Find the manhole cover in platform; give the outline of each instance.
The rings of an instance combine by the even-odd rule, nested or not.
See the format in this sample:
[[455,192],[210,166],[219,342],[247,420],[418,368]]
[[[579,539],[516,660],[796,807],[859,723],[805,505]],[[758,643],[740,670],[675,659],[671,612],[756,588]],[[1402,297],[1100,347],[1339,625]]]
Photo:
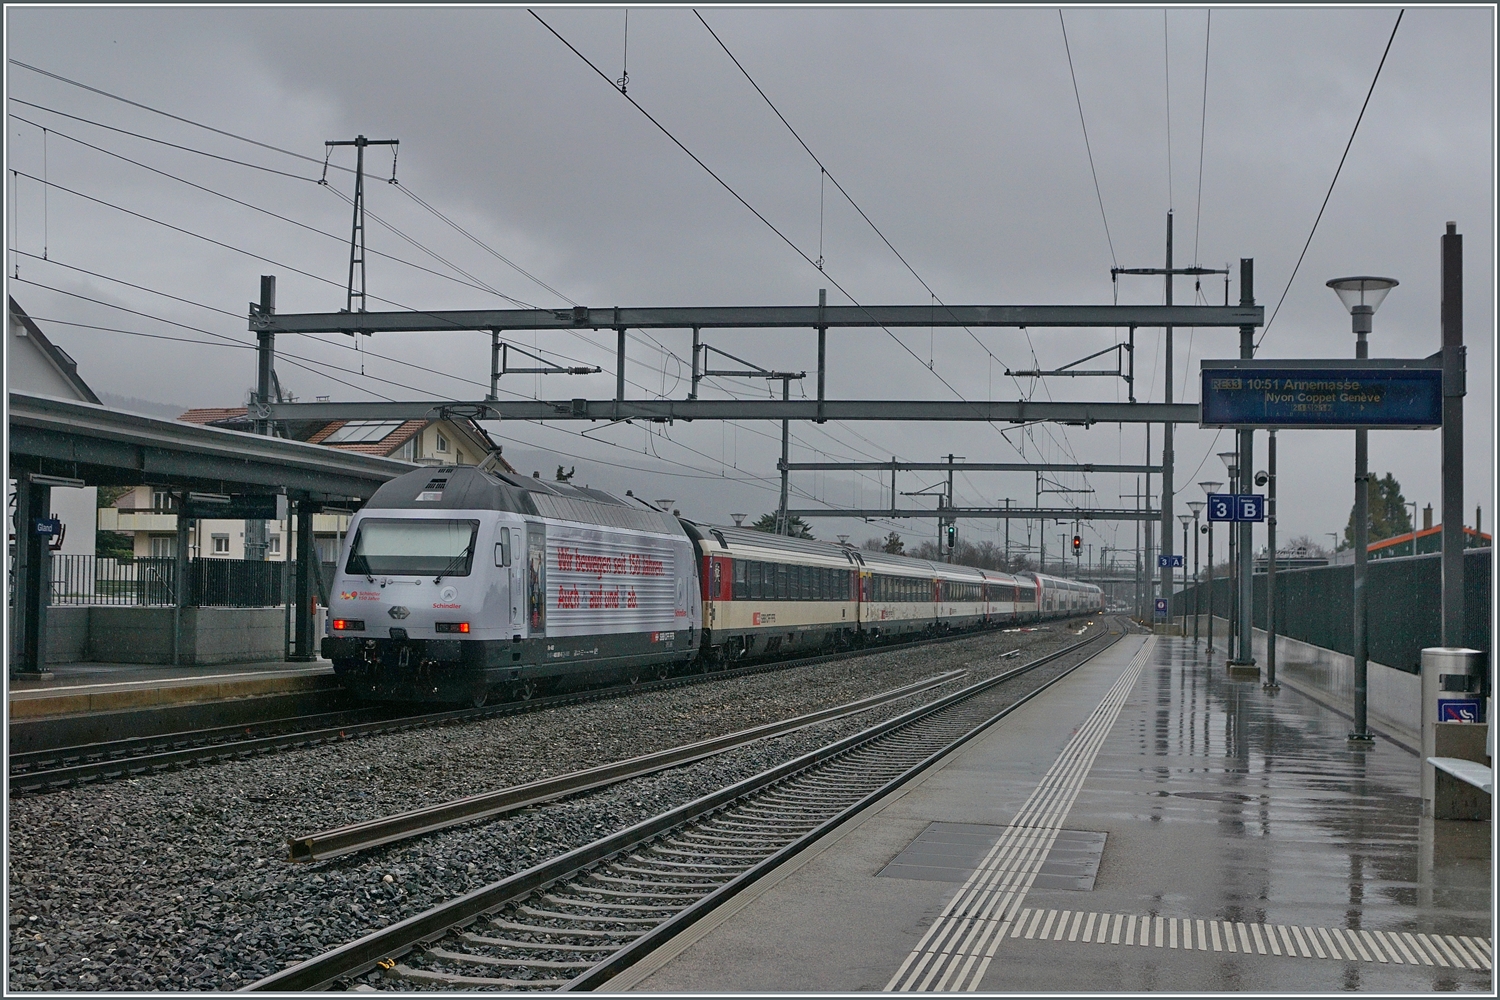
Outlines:
[[[883,877],[964,883],[1008,828],[1001,826],[934,822],[878,874]],[[1059,832],[1033,884],[1033,888],[1089,891],[1093,888],[1107,835],[1103,833],[1065,830]]]

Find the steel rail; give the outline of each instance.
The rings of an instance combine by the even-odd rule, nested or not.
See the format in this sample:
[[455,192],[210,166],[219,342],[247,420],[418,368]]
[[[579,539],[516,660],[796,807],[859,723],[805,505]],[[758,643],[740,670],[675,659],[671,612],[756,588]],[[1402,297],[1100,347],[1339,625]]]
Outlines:
[[[49,769],[9,774],[9,793],[32,792],[82,783],[121,778],[192,764],[203,764],[350,739],[482,720],[538,710],[802,667],[837,660],[858,658],[900,648],[955,642],[999,631],[1004,623],[997,627],[923,638],[885,642],[859,649],[825,653],[788,660],[765,660],[717,670],[681,674],[660,679],[581,690],[485,707],[406,716],[385,720],[290,732],[237,741],[202,744],[144,755],[90,760]],[[58,756],[96,757],[95,748],[110,744],[93,744],[58,749]],[[189,739],[194,734],[175,734]]]
[[933,688],[960,676],[965,671],[950,671],[855,701],[672,748],[532,782],[469,796],[390,816],[382,817],[315,833],[288,838],[290,862],[318,861],[422,835],[465,822],[488,818],[569,795],[597,789],[710,757],[760,740],[865,711]]
[[[306,730],[326,728],[344,717],[378,714],[379,708],[352,706],[342,710],[276,718],[259,721],[193,729],[86,744],[78,744],[9,754],[7,762],[12,779],[42,770],[107,759],[122,761],[148,753],[182,748],[192,741],[204,745],[254,735],[254,730],[268,730],[279,727]],[[364,722],[364,719],[345,718],[348,723]]]
[[[982,681],[719,790],[410,917],[248,984],[240,992],[317,990],[341,978],[358,975],[402,955],[421,944],[588,867],[630,851],[659,836],[886,735],[921,722],[1038,667],[1091,646],[1106,636],[1124,634],[1102,629],[1094,636]],[[934,762],[1087,662],[1088,657],[992,716],[957,741],[952,742],[871,795],[862,796],[854,808],[861,808]],[[696,908],[708,901],[707,897],[678,913],[677,930],[709,911]],[[808,834],[772,856],[782,860],[798,846],[810,842]],[[720,901],[727,897],[718,888],[709,896]],[[636,959],[644,952],[631,948]],[[745,885],[738,878],[729,884]]]

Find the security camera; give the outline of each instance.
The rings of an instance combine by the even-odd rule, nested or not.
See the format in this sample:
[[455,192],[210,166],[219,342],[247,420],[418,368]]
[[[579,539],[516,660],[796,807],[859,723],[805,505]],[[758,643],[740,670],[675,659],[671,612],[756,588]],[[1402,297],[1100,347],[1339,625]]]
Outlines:
[[1264,471],[1260,471],[1255,474],[1254,483],[1257,487],[1262,487],[1266,486],[1269,480],[1268,474]]

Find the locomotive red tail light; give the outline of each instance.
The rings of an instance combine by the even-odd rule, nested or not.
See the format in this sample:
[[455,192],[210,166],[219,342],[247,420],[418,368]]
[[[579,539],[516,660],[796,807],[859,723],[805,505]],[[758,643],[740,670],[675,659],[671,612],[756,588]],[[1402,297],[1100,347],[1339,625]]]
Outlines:
[[459,633],[466,634],[470,632],[470,623],[466,622],[437,622],[434,627],[436,632],[443,633]]
[[357,620],[343,619],[335,618],[332,623],[332,629],[340,631],[365,631],[365,624],[363,620]]

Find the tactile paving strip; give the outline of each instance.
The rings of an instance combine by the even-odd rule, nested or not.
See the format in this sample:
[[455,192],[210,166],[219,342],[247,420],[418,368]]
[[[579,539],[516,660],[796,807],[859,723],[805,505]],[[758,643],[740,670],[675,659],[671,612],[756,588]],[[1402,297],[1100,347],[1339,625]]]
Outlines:
[[1023,908],[1008,930],[1008,939],[1221,952],[1291,958],[1334,960],[1482,970],[1492,969],[1492,940],[1474,936],[1255,923],[1085,911]]

